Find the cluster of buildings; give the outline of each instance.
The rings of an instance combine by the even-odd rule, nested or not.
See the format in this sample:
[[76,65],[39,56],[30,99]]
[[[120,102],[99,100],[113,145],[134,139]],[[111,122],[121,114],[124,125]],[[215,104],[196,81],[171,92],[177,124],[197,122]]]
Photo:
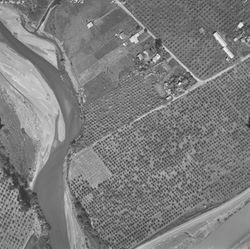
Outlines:
[[186,76],[188,75],[183,74],[179,74],[177,75],[172,75],[168,81],[164,82],[163,87],[163,88],[165,91],[167,96],[167,100],[170,99],[171,99],[175,96],[176,96],[185,92],[185,90],[188,86],[190,82],[190,79]]
[[146,49],[139,53],[138,53],[134,61],[135,62],[135,66],[137,67],[139,71],[145,71],[151,67],[155,65],[156,65],[156,63],[160,61],[161,57],[161,55],[157,53],[152,49]]
[[170,73],[164,72],[165,73],[155,74],[157,78],[157,82],[154,87],[156,91],[160,97],[165,99],[170,102],[173,98],[178,96],[182,94],[188,89],[192,82],[193,78],[189,72],[183,73],[173,73],[175,72]]
[[[157,51],[155,47],[155,42],[153,39],[149,47],[144,49],[144,47],[140,52],[136,54],[135,63],[138,67],[140,72],[148,69],[150,66],[154,65],[161,60],[161,56]],[[126,35],[123,31],[118,34],[115,36],[124,41],[123,42],[122,45],[124,46],[135,45],[139,44],[144,41],[149,37],[147,31],[147,29],[142,29],[136,33],[131,35]]]
[[238,42],[239,41],[245,43],[250,43],[250,25],[246,24],[245,24],[242,22],[240,22],[237,27],[233,38],[234,42]]
[[[115,34],[115,37],[121,40],[122,41],[122,45],[126,47],[127,46],[130,44],[137,44],[144,40],[144,39],[148,37],[148,34],[146,29],[141,29],[141,30],[135,33],[131,34],[127,34],[123,31],[120,32]],[[92,29],[94,27],[95,23],[93,20],[87,20],[87,24],[86,25],[88,29]],[[74,0],[72,1],[76,1],[78,0]]]
[[137,59],[142,62],[148,63],[152,63],[155,64],[161,59],[161,55],[149,49],[146,49],[142,52],[137,54]]
[[135,45],[140,43],[142,41],[148,37],[148,34],[146,29],[141,29],[141,30],[135,33],[131,34],[127,34],[123,31],[115,35],[118,38],[123,41],[122,45],[125,46],[125,47],[130,45],[133,44]]

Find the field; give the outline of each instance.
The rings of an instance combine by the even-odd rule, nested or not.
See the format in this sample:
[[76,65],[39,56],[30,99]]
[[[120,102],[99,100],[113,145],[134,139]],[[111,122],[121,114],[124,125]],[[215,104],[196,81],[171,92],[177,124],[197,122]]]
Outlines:
[[[119,66],[124,68],[123,61],[127,54],[127,50],[121,47],[121,41],[114,35],[121,31],[132,32],[137,25],[135,21],[123,11],[117,7],[108,0],[103,1],[97,0],[92,1],[87,1],[82,5],[75,5],[65,2],[64,2],[53,11],[46,25],[45,30],[55,36],[60,40],[64,42],[63,45],[67,55],[71,62],[74,73],[79,82],[80,86],[82,86],[93,80],[99,83],[99,78],[102,78],[103,73],[107,74],[108,81],[111,81],[112,86],[116,84],[119,78],[113,76],[113,72],[119,74]],[[90,28],[86,27],[90,21],[94,25]],[[86,94],[92,98],[91,93]],[[106,88],[109,89],[109,85],[107,84]]]
[[[93,152],[103,161],[104,165],[99,163],[101,171],[105,170],[110,173],[104,178],[96,177],[97,181],[96,186],[93,185],[93,176],[91,182],[80,174],[71,174],[70,185],[72,191],[88,214],[94,230],[115,249],[132,248],[146,240],[183,222],[195,214],[200,213],[222,203],[238,194],[249,186],[250,174],[250,150],[250,132],[246,124],[249,113],[247,112],[250,90],[248,85],[249,77],[250,61],[246,61],[234,69],[170,104],[139,119],[135,120],[137,116],[141,115],[142,104],[153,106],[148,100],[140,100],[132,105],[134,112],[124,120],[122,116],[127,110],[124,104],[116,106],[109,122],[97,127],[90,126],[86,129],[84,137]],[[111,115],[103,109],[103,116],[97,115],[92,124],[100,124],[100,120]],[[98,132],[112,127],[112,132],[105,137],[104,133]],[[92,164],[83,163],[77,162],[84,167]],[[137,101],[137,97],[133,97],[130,101]],[[122,96],[121,101],[130,97]],[[99,107],[105,107],[105,101]],[[120,119],[120,126],[115,126]],[[85,150],[79,153],[84,156]],[[88,138],[90,132],[92,137]]]
[[198,1],[174,0],[167,1],[159,0],[154,0],[150,1],[146,0],[127,0],[125,6],[151,31],[158,37],[162,39],[167,48],[171,51],[195,74],[200,78],[204,79],[209,77],[227,67],[231,63],[226,61],[226,55],[222,50],[220,46],[213,37],[213,32],[218,31],[226,38],[230,48],[235,53],[236,57],[241,56],[241,54],[229,38],[231,34],[237,26],[240,21],[249,21],[248,15],[250,7],[250,2],[243,3],[243,1],[225,0],[221,1],[217,0],[213,1],[202,0]]

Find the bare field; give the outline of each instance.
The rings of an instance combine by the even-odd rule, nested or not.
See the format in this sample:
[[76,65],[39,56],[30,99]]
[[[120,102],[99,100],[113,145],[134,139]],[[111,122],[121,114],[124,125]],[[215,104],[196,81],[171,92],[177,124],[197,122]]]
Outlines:
[[[211,82],[169,105],[151,113],[142,118],[135,121],[134,115],[129,115],[126,121],[120,116],[125,112],[121,109],[130,107],[126,105],[117,106],[111,119],[108,123],[103,125],[86,127],[84,138],[97,154],[113,176],[100,183],[95,187],[91,187],[89,182],[80,177],[71,180],[71,189],[83,206],[92,222],[93,227],[104,241],[108,241],[112,248],[132,248],[155,235],[163,230],[167,231],[170,227],[183,222],[195,213],[201,213],[215,205],[219,205],[237,195],[249,186],[250,172],[249,162],[250,133],[245,123],[247,116],[247,110],[249,95],[248,81],[249,60]],[[139,116],[140,107],[136,108],[140,103],[151,103],[147,100],[143,100],[133,97],[133,101],[138,100],[139,104],[133,103],[134,112]],[[110,117],[110,113],[100,109],[104,116],[97,115],[93,122],[97,124],[106,117]],[[113,132],[106,137],[97,134],[100,130],[113,128]],[[122,96],[120,100],[128,99],[128,96]],[[88,133],[94,136],[88,140]],[[241,82],[236,86],[235,81]],[[100,106],[104,107],[104,101]],[[120,120],[120,129],[118,126]]]
[[[119,75],[123,75],[127,73],[128,69],[133,67],[133,62],[128,50],[121,45],[124,41],[115,36],[122,31],[127,34],[128,37],[136,31],[137,23],[128,15],[122,10],[107,0],[104,1],[97,0],[93,1],[87,1],[82,5],[74,5],[67,3],[63,3],[54,10],[53,10],[45,28],[45,30],[58,38],[62,42],[67,55],[71,62],[73,70],[80,86],[84,88],[87,101],[91,101],[104,94],[110,91],[117,86],[119,79]],[[101,85],[94,92],[92,91],[97,85]],[[93,26],[89,28],[87,26],[90,22]],[[104,83],[103,78],[108,80]]]
[[250,2],[244,3],[241,1],[228,0],[220,1],[208,1],[204,0],[200,1],[170,0],[171,1],[155,0],[151,1],[143,0],[133,1],[135,0],[128,0],[125,5],[144,25],[158,37],[163,39],[165,45],[195,74],[200,78],[205,79],[222,70],[231,63],[226,61],[226,55],[222,50],[220,46],[214,39],[212,34],[216,31],[220,32],[227,40],[229,46],[234,52],[237,58],[241,55],[237,48],[233,45],[231,40],[227,39],[234,30],[239,22],[248,19],[247,14],[250,8]]
[[64,42],[64,47],[68,56],[72,62],[72,63],[77,75],[80,75],[82,71],[77,64],[81,64],[80,59],[75,59],[80,52],[82,58],[86,57],[86,55],[90,55],[93,50],[91,44],[91,40],[96,39],[96,35],[91,32],[87,27],[87,23],[89,19],[97,19],[105,14],[109,11],[110,5],[109,1],[104,1],[96,0],[94,1],[87,1],[84,5],[80,4],[71,4],[67,2],[64,2],[59,6],[53,10],[47,23],[45,29],[45,31],[49,32],[60,40]]

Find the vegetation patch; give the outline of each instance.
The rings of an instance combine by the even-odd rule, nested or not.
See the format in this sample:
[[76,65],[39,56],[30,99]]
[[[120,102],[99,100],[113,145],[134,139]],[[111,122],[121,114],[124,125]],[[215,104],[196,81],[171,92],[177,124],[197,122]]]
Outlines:
[[87,100],[87,101],[92,102],[98,99],[107,94],[111,91],[115,89],[118,85],[117,83],[111,81],[107,74],[103,73],[100,73],[98,76],[88,82],[85,86],[85,92]]
[[91,148],[88,148],[82,152],[76,156],[75,156],[71,166],[70,177],[72,179],[79,176],[84,180],[82,181],[87,181],[90,185],[90,186],[94,188],[98,186],[98,184],[99,184],[108,179],[111,177],[111,173],[100,158],[99,157]]

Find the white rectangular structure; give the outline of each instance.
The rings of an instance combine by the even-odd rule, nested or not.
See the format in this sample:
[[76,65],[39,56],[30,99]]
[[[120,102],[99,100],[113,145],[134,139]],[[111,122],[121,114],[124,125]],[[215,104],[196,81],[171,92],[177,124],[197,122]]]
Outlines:
[[156,54],[152,59],[153,62],[155,63],[162,57],[158,54]]
[[224,52],[227,54],[230,59],[233,59],[234,58],[234,54],[227,48],[229,47],[223,47]]
[[227,45],[227,44],[224,40],[220,35],[220,34],[216,32],[214,33],[213,34],[214,37],[223,48],[228,46]]
[[88,30],[89,29],[93,27],[94,26],[93,22],[88,22],[87,25]]
[[243,22],[240,22],[237,27],[237,29],[239,29],[243,28],[244,24]]

